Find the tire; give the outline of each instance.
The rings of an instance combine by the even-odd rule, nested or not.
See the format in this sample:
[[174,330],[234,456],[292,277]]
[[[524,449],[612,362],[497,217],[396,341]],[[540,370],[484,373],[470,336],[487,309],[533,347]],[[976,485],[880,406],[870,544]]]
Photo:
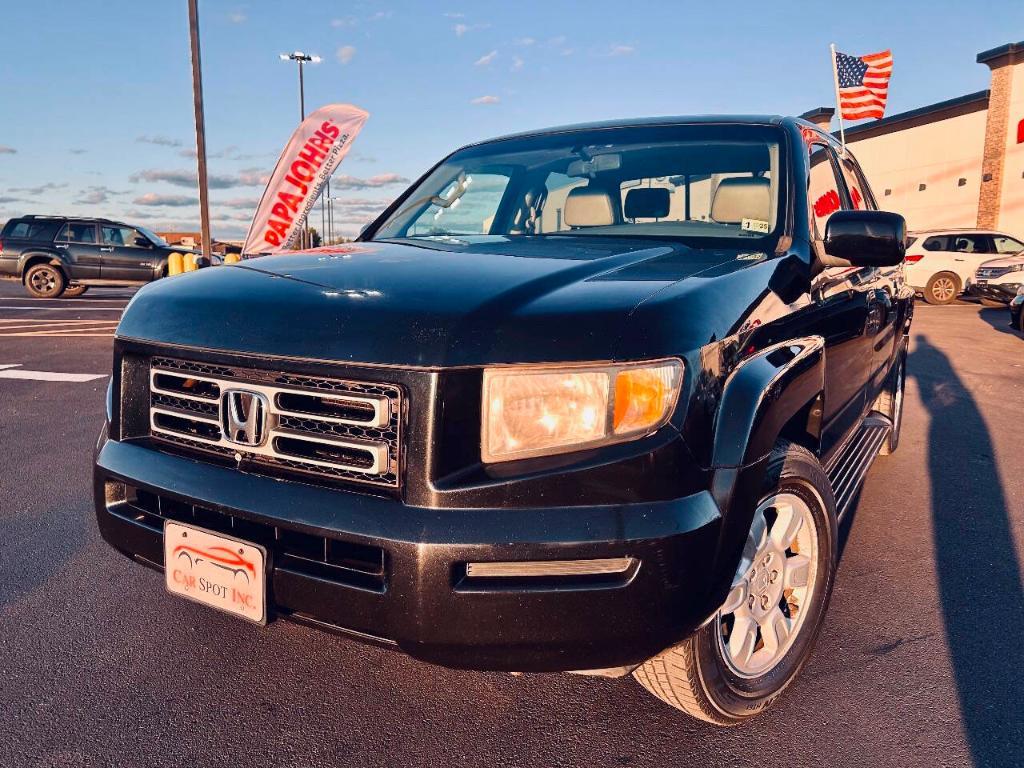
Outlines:
[[24,284],[28,293],[35,298],[56,298],[62,295],[65,290],[67,282],[63,272],[58,268],[50,264],[43,263],[32,266],[24,275]]
[[879,455],[891,455],[898,448],[903,415],[906,369],[906,353],[904,347],[899,354],[892,368],[884,390],[879,396],[874,405],[874,410],[888,417],[892,423],[893,427],[888,437],[879,448]]
[[[722,726],[736,725],[765,710],[795,678],[813,650],[830,598],[837,565],[837,528],[835,502],[827,475],[814,455],[797,444],[779,442],[768,462],[764,494],[754,516],[754,523],[728,598],[716,615],[686,640],[642,664],[632,674],[643,687],[667,704],[698,719]],[[778,629],[772,629],[776,651],[771,650],[760,630],[739,633],[740,612],[745,606],[764,605],[767,611],[765,619],[773,627],[779,615],[792,632],[783,640]],[[795,517],[797,505],[803,505],[799,527],[782,526],[795,531],[791,545],[781,552],[784,564],[801,557],[807,562],[791,570],[783,564],[781,578],[772,567],[781,553],[776,549],[766,559],[763,547],[775,544],[777,523]],[[741,656],[749,644],[747,670],[740,669],[726,646],[731,644],[739,637]],[[759,527],[759,516],[766,520],[773,511],[776,517],[764,527]],[[768,664],[762,669],[755,669],[759,653]],[[746,595],[741,601],[733,600],[736,594]],[[773,597],[780,597],[779,604],[772,604]],[[805,583],[798,587],[801,572]],[[748,644],[742,637],[754,637]]]
[[1006,303],[997,301],[991,299],[983,298],[979,300],[981,304],[986,307],[992,307],[1001,308],[1006,307]]
[[923,293],[926,302],[933,305],[947,305],[956,300],[961,290],[960,279],[952,272],[940,272],[931,277],[925,287]]
[[77,284],[70,284],[65,290],[63,294],[64,297],[73,298],[83,295],[88,291],[88,286]]

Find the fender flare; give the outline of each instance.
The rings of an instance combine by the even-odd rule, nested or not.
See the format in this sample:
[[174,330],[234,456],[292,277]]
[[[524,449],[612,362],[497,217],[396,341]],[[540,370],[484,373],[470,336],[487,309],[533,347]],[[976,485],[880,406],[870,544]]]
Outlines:
[[[825,367],[825,342],[821,336],[807,336],[772,345],[741,362],[726,379],[715,422],[711,490],[723,518],[713,570],[714,580],[708,598],[708,611],[713,614],[728,592],[752,520],[753,512],[762,492],[766,466],[772,450],[786,424],[809,405],[824,397]],[[820,438],[820,411],[816,420],[812,404],[812,436]]]
[[17,273],[20,279],[24,280],[24,276],[28,265],[31,261],[44,260],[51,264],[60,267],[66,278],[70,278],[70,273],[67,261],[59,255],[50,251],[42,250],[33,250],[25,253],[20,256],[17,263]]

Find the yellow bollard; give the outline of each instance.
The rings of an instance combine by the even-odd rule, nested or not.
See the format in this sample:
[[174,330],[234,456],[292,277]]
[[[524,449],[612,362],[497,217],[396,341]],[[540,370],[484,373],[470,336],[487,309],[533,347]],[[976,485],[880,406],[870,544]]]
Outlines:
[[183,271],[184,267],[182,254],[179,252],[172,252],[168,258],[166,276],[171,276],[179,274]]
[[223,259],[223,264],[229,264],[238,263],[240,260],[240,254],[235,253],[231,253],[225,255]]
[[195,271],[198,268],[196,262],[196,255],[191,253],[185,255],[184,260],[183,268],[185,272]]

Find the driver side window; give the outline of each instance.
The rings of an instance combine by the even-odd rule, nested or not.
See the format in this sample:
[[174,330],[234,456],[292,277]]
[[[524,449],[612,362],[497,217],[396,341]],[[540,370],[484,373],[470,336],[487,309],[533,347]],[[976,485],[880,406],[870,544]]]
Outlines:
[[813,234],[816,239],[823,239],[828,220],[834,212],[846,208],[840,179],[836,172],[831,150],[823,144],[815,144],[810,147],[810,169],[808,191],[808,201],[811,208],[815,231]]
[[137,230],[129,227],[123,227],[111,225],[103,225],[101,228],[101,238],[104,245],[122,247],[122,246],[133,247],[141,247],[136,244],[136,238],[145,239]]

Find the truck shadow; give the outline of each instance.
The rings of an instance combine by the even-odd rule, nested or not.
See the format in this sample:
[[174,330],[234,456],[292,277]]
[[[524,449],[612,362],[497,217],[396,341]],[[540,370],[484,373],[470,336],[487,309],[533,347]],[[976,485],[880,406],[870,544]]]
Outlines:
[[[995,458],[993,443],[978,406],[945,355],[921,335],[908,361],[908,373],[917,379],[922,402],[929,416],[927,465],[929,475],[935,558],[943,618],[960,705],[964,731],[976,766],[1018,766],[1024,742],[1024,700],[1020,695],[1019,671],[1024,665],[1024,587],[1021,582],[1020,560],[1014,545],[1009,510]],[[951,446],[961,446],[955,453],[966,458],[969,466],[951,467]]]

